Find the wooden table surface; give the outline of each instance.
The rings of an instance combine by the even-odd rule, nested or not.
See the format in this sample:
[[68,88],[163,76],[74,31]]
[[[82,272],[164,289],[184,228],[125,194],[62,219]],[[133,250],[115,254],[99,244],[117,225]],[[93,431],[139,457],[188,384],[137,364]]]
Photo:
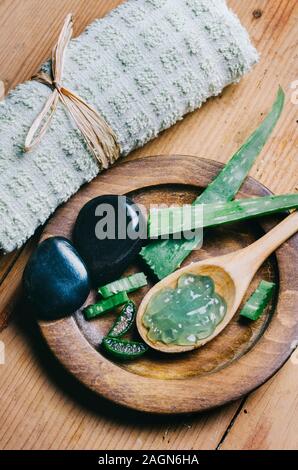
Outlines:
[[[31,318],[26,318],[18,296],[17,286],[25,263],[36,242],[32,240],[21,250],[0,258],[0,338],[5,348],[5,363],[0,366],[0,449],[233,449],[298,449],[298,355],[297,350],[275,377],[251,395],[228,406],[200,415],[169,418],[143,415],[119,408],[91,394],[66,373],[49,352]],[[221,97],[211,100],[200,110],[192,114],[154,141],[128,157],[132,159],[154,154],[182,153],[208,157],[225,162],[260,122],[273,102],[279,83],[286,91],[286,107],[276,131],[260,157],[251,174],[276,193],[283,193],[298,190],[298,90],[298,80],[298,0],[228,0],[229,4],[239,16],[261,54],[260,64],[239,84],[226,89]],[[31,76],[50,53],[66,14],[71,11],[75,14],[75,34],[79,33],[95,18],[103,15],[121,2],[116,0],[0,0],[0,79],[4,82],[6,91]]]

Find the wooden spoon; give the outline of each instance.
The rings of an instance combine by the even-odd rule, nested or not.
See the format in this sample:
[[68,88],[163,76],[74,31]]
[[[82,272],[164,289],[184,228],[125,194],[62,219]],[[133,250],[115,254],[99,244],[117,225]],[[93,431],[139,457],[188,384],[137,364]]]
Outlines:
[[[194,263],[176,271],[155,285],[147,294],[144,298],[139,308],[137,315],[137,327],[140,334],[144,341],[151,347],[162,352],[177,353],[189,351],[200,347],[215,338],[227,325],[231,320],[239,307],[252,279],[259,268],[269,255],[273,252],[284,242],[298,231],[298,211],[289,216],[264,236],[249,246],[245,248],[229,254]],[[142,319],[151,298],[160,290],[169,287],[176,288],[178,279],[184,273],[209,276],[214,280],[216,292],[224,298],[227,304],[227,312],[225,317],[222,321],[216,328],[213,334],[207,338],[198,341],[195,345],[185,346],[166,344],[159,342],[153,343],[147,336],[148,330],[143,323]]]

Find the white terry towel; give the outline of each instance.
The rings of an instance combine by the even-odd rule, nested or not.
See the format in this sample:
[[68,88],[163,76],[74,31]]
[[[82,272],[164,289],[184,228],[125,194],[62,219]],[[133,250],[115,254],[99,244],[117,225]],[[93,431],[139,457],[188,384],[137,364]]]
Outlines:
[[[78,94],[91,105],[98,110],[115,132],[123,155],[144,144],[183,117],[187,113],[199,107],[211,96],[218,95],[225,86],[238,81],[256,63],[258,56],[238,18],[228,8],[224,0],[128,0],[104,18],[94,21],[81,36],[71,41],[66,54],[63,85]],[[75,127],[63,105],[59,105],[48,131],[38,146],[31,153],[23,153],[24,142],[31,124],[43,107],[51,91],[48,87],[36,81],[30,81],[18,86],[0,105],[0,249],[9,252],[22,245],[61,203],[65,202],[86,182],[91,181],[101,170],[88,150],[80,133]],[[43,68],[48,69],[49,62]]]

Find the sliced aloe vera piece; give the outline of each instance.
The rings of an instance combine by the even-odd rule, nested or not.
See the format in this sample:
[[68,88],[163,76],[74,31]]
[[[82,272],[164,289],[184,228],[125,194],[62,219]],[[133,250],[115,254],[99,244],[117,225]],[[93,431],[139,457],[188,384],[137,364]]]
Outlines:
[[107,312],[114,309],[115,308],[128,302],[130,300],[129,299],[126,292],[121,292],[121,293],[114,295],[114,296],[104,300],[100,301],[100,302],[93,305],[88,306],[84,311],[85,316],[87,320],[89,320],[97,317],[102,315]]
[[[215,179],[196,200],[194,204],[205,204],[222,201],[228,201],[233,199],[238,191],[260,152],[266,143],[274,128],[279,118],[283,108],[285,96],[283,90],[279,88],[276,100],[271,111],[259,127],[236,153]],[[164,278],[178,268],[191,252],[194,249],[201,243],[202,237],[199,235],[190,240],[161,240],[154,241],[142,249],[141,255],[144,260],[159,279]]]
[[120,314],[113,325],[107,336],[110,337],[117,338],[121,337],[130,330],[134,322],[136,315],[136,307],[133,301],[129,301],[124,307]]
[[141,356],[148,351],[148,347],[145,343],[122,340],[115,338],[105,337],[102,343],[103,347],[112,355],[119,359],[127,360],[131,359],[135,359]]
[[117,280],[106,285],[98,289],[99,294],[101,294],[103,298],[108,298],[120,292],[125,292],[130,293],[135,291],[147,285],[147,279],[144,273],[137,273],[128,277]]
[[[227,202],[223,202],[203,205],[202,217],[196,217],[196,211],[201,208],[196,205],[162,209],[150,211],[149,221],[148,225],[149,237],[157,237],[202,228],[212,227],[233,222],[246,220],[257,217],[264,216],[291,209],[298,209],[298,194],[289,194],[280,196],[270,196],[244,199]],[[186,220],[187,226],[184,225],[183,220]]]
[[262,280],[259,285],[255,291],[246,303],[240,313],[240,316],[248,319],[254,321],[258,320],[260,318],[272,297],[275,290],[276,284],[271,282],[264,281]]

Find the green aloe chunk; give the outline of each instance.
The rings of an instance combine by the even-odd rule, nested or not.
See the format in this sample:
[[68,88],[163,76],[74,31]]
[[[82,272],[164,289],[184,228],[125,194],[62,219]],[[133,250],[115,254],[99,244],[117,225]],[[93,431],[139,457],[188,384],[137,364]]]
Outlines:
[[103,298],[108,298],[120,292],[125,292],[130,293],[135,291],[147,285],[147,279],[144,273],[137,273],[128,277],[117,280],[106,285],[98,289],[99,294],[101,294]]
[[[236,153],[215,179],[196,200],[194,204],[206,204],[223,201],[228,201],[234,198],[251,168],[266,143],[276,124],[279,118],[283,108],[285,96],[283,90],[279,88],[276,100],[271,111],[259,127]],[[154,241],[142,249],[141,255],[144,260],[159,279],[164,278],[178,268],[191,252],[194,249],[201,243],[202,239],[201,234],[189,240],[160,240]]]
[[116,357],[116,358],[124,360],[135,359],[141,356],[148,351],[148,347],[145,343],[137,342],[122,340],[115,338],[106,337],[103,341],[102,345],[106,350],[109,353]]
[[262,197],[244,199],[227,202],[223,202],[203,205],[203,212],[198,205],[192,206],[187,206],[156,210],[151,210],[148,224],[149,238],[158,237],[197,229],[201,228],[212,227],[232,222],[246,220],[257,217],[264,216],[291,209],[298,209],[298,194],[291,194],[287,195]]
[[121,292],[121,293],[114,295],[114,296],[104,300],[100,301],[100,302],[93,305],[88,306],[84,311],[85,316],[87,320],[89,320],[97,317],[102,315],[107,312],[114,309],[115,308],[128,302],[130,300],[129,299],[126,292]]
[[254,321],[258,320],[260,318],[272,297],[276,286],[276,284],[271,282],[264,281],[262,280],[259,285],[255,291],[246,303],[240,313],[240,316],[248,319]]
[[136,307],[133,301],[129,301],[124,307],[120,314],[113,325],[107,336],[109,337],[118,338],[122,336],[129,331],[133,324],[136,316]]

